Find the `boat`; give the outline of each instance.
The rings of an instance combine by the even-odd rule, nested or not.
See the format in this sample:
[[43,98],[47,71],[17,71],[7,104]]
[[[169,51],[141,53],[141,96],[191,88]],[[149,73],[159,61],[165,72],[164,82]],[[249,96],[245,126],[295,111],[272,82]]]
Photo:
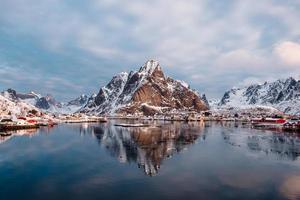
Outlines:
[[150,125],[148,124],[114,124],[114,126],[127,127],[150,127]]
[[288,121],[282,118],[253,118],[252,120],[251,118],[251,123],[253,127],[258,128],[282,128],[283,126],[283,125]]

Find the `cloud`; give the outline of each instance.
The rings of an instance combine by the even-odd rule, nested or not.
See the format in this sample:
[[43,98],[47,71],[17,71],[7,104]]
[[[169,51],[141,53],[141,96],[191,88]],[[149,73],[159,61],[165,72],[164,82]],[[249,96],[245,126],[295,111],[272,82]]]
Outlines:
[[60,100],[66,97],[76,97],[76,93],[74,96],[74,92],[82,91],[84,89],[83,86],[76,84],[70,80],[58,77],[52,76],[45,76],[43,71],[37,70],[39,69],[34,70],[34,69],[27,70],[26,67],[20,66],[9,66],[8,64],[2,63],[0,66],[0,89],[5,90],[11,88],[15,89],[20,92],[28,92],[33,90],[44,95],[49,94],[47,93],[53,94],[59,98]]
[[286,42],[281,42],[280,44],[276,45],[275,50],[274,48],[275,53],[284,64],[295,67],[300,67],[300,44],[298,43],[293,42],[289,41],[284,41]]
[[216,62],[216,65],[225,68],[233,70],[244,70],[245,68],[249,68],[252,70],[256,70],[262,68],[266,66],[267,62],[264,57],[255,52],[243,49],[238,49],[233,51],[227,52],[221,55],[220,56]]
[[[298,41],[300,36],[299,11],[300,7],[299,3],[289,0],[284,2],[273,0],[256,1],[250,0],[230,0],[226,1],[196,0],[184,1],[180,0],[150,1],[126,0],[122,1],[110,0],[97,0],[87,1],[79,0],[75,2],[52,0],[2,0],[0,10],[0,51],[7,55],[4,59],[16,61],[34,69],[37,65],[47,76],[59,76],[60,80],[67,79],[66,81],[88,88],[97,88],[99,84],[89,85],[100,82],[104,83],[121,70],[129,71],[138,67],[149,58],[154,58],[158,60],[170,76],[190,82],[193,87],[212,96],[221,96],[222,92],[250,77],[261,79],[272,77],[277,77],[298,72],[299,60],[299,44],[291,41]],[[39,46],[37,57],[32,58],[32,54],[27,55],[23,48],[32,45]],[[60,70],[58,74],[48,72],[61,66],[65,71],[72,70],[72,75],[67,76]],[[6,43],[7,38],[1,38],[2,32],[16,44]],[[45,62],[53,64],[52,70],[45,66]],[[56,85],[59,89],[59,82],[52,81],[54,91]],[[27,42],[28,38],[33,38],[31,43]],[[24,57],[17,57],[17,52]]]
[[262,84],[266,82],[272,82],[278,79],[279,77],[276,78],[272,77],[262,77],[264,78],[258,77],[247,77],[236,85],[238,87],[243,87],[255,84]]

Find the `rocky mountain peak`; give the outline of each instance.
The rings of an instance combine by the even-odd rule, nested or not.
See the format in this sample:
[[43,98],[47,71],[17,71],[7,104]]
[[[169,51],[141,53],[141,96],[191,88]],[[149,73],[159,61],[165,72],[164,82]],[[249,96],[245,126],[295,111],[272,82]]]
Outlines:
[[101,88],[94,101],[90,102],[80,111],[95,114],[118,113],[125,113],[130,114],[143,113],[147,115],[152,115],[156,113],[160,113],[164,110],[180,109],[181,110],[196,110],[198,111],[207,109],[206,104],[197,93],[189,88],[188,84],[175,80],[170,77],[166,78],[158,62],[153,60],[149,60],[137,71],[133,71],[129,74],[120,74],[114,77],[106,86]]
[[151,75],[155,70],[161,70],[160,66],[158,61],[152,60],[147,61],[139,70],[139,73],[143,73]]

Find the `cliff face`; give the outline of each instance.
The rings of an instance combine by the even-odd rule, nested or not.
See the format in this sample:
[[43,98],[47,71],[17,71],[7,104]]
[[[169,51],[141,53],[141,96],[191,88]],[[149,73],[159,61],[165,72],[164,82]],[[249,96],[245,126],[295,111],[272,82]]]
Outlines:
[[159,113],[167,112],[174,109],[177,110],[189,110],[200,111],[208,109],[208,108],[205,102],[197,93],[181,82],[165,76],[158,62],[152,60],[147,62],[137,72],[122,73],[114,77],[107,86],[101,88],[94,102],[89,103],[80,111],[83,112],[96,114],[117,113],[128,114],[141,113],[148,115],[152,115]]

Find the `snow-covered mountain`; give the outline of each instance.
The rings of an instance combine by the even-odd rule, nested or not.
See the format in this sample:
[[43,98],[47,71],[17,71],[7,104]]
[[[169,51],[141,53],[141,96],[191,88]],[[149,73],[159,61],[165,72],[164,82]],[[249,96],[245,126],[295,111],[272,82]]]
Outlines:
[[24,116],[30,113],[35,113],[33,114],[39,113],[39,109],[38,109],[30,104],[28,104],[25,102],[14,100],[12,100],[2,95],[0,95],[0,116],[16,116],[20,115]]
[[12,89],[8,89],[8,90],[2,92],[1,95],[7,99],[14,102],[21,102],[30,105],[34,107],[38,110],[50,112],[50,113],[69,114],[74,113],[79,110],[84,106],[85,106],[89,99],[90,98],[86,95],[82,95],[79,97],[67,103],[60,102],[55,99],[52,95],[49,95],[43,96],[34,92],[26,93],[19,93]]
[[143,65],[138,71],[132,71],[129,73],[123,72],[113,77],[111,81],[105,86],[101,88],[94,100],[89,102],[81,111],[86,113],[93,114],[121,113],[126,114],[142,113],[146,115],[153,115],[153,114],[166,112],[172,110],[194,110],[199,111],[208,109],[206,101],[201,98],[198,93],[190,89],[188,84],[165,76],[158,62],[153,60],[150,60]]
[[287,114],[293,114],[300,115],[300,81],[291,77],[286,79],[282,79],[272,82],[266,82],[263,84],[254,84],[246,87],[240,88],[234,88],[226,92],[221,100],[218,105],[221,106],[230,106],[234,107],[251,106],[267,106],[275,108]]
[[69,103],[65,103],[61,104],[64,106],[61,106],[65,109],[65,113],[74,113],[78,111],[83,107],[89,102],[92,97],[93,99],[93,95],[90,97],[86,96],[88,95],[83,94],[82,95],[75,99],[68,102]]
[[86,104],[89,98],[87,95],[83,94],[82,95],[75,99],[70,101],[65,105],[69,106],[73,106],[80,107]]

